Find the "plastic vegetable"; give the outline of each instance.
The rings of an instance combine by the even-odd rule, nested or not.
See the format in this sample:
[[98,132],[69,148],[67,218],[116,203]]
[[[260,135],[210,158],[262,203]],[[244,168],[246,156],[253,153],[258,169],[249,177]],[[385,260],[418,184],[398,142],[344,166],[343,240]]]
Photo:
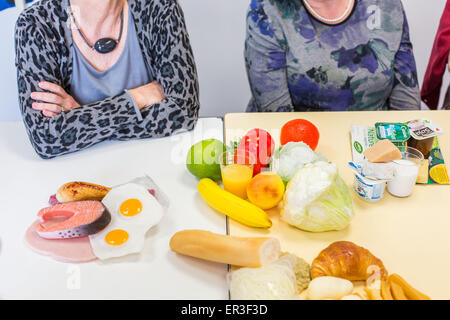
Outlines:
[[261,129],[253,129],[246,133],[246,134],[241,140],[238,147],[236,148],[235,153],[240,155],[240,157],[244,157],[246,153],[250,153],[254,157],[256,158],[256,162],[252,164],[254,164],[254,171],[253,175],[259,174],[262,170],[264,168],[268,167],[270,163],[270,160],[275,148],[275,143],[273,139],[269,133],[265,130]]
[[308,145],[302,142],[290,142],[276,150],[272,158],[270,169],[271,171],[276,173],[282,178],[283,182],[287,184],[291,179],[297,171],[309,163],[313,163],[319,161],[326,161],[326,159],[320,154],[315,153]]
[[295,267],[297,260],[296,256],[289,254],[282,257],[277,261],[269,265],[258,268],[242,268],[231,273],[229,286],[230,292],[230,296],[232,300],[280,300],[293,299],[297,293],[297,288],[295,272]]
[[291,225],[303,230],[313,232],[320,232],[336,230],[341,230],[347,227],[351,220],[354,214],[352,200],[347,186],[338,173],[336,165],[321,161],[315,163],[306,165],[297,172],[288,185],[284,196],[283,205],[281,212],[282,219]]
[[318,144],[320,135],[318,130],[316,126],[308,120],[302,119],[294,119],[284,124],[281,130],[280,139],[281,145],[285,145],[289,142],[304,142],[308,145],[314,150],[315,150]]

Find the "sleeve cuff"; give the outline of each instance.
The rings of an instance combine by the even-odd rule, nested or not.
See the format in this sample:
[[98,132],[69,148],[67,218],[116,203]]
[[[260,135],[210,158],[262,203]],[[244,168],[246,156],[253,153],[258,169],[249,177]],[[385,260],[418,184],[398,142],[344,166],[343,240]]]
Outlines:
[[129,92],[128,90],[125,90],[125,92],[128,97],[133,104],[138,120],[139,121],[143,121],[143,117],[142,116],[141,111],[138,107],[133,97]]

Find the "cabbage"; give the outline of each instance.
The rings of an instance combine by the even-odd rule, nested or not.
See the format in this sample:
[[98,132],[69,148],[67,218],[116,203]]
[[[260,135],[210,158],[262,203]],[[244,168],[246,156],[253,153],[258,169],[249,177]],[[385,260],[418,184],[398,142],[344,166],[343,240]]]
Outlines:
[[319,232],[341,230],[347,227],[354,214],[352,200],[347,186],[338,173],[336,165],[321,161],[311,164],[307,164],[296,173],[289,183],[284,196],[281,214],[282,219],[291,225],[306,231]]
[[282,300],[293,299],[297,293],[297,285],[296,281],[295,268],[297,261],[297,257],[291,254],[286,254],[274,263],[257,268],[241,268],[232,272],[229,280],[230,300]]
[[321,154],[317,154],[306,144],[302,142],[290,142],[276,150],[272,158],[270,166],[270,170],[278,174],[282,179],[285,184],[287,184],[298,170],[302,168],[305,164],[312,163],[319,161],[327,161]]

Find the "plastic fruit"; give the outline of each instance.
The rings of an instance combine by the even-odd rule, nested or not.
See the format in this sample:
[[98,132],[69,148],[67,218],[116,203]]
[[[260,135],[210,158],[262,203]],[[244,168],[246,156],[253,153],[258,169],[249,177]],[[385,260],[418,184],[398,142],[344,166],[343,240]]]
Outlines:
[[220,141],[215,139],[211,139],[207,140],[204,140],[200,142],[193,145],[190,149],[187,155],[186,164],[188,170],[191,174],[200,179],[207,178],[217,181],[221,181],[221,172],[220,165],[218,161],[219,156],[224,153],[226,149],[224,144]]
[[301,141],[307,144],[312,150],[316,149],[319,141],[320,135],[318,130],[316,126],[307,120],[301,119],[296,119],[290,121],[283,125],[280,136],[280,141],[281,145],[285,145],[289,142],[299,142]]
[[432,167],[429,172],[431,178],[435,183],[440,184],[446,184],[450,183],[450,182],[445,164],[439,164],[437,165]]
[[266,212],[249,202],[242,199],[223,189],[216,183],[210,179],[201,179],[197,186],[199,193],[206,203],[214,209],[226,215],[230,218],[238,222],[251,227],[264,228],[271,228],[272,223]]
[[283,198],[285,190],[284,184],[281,178],[276,174],[272,172],[262,172],[254,177],[250,182],[247,188],[247,195],[250,202],[251,202],[263,210],[267,210],[276,207]]
[[275,148],[275,142],[271,136],[266,130],[260,129],[252,129],[246,133],[246,134],[241,140],[236,150],[236,154],[238,154],[242,157],[249,153],[254,156],[257,160],[253,163],[254,167],[253,175],[259,174],[262,170],[270,165],[270,160]]

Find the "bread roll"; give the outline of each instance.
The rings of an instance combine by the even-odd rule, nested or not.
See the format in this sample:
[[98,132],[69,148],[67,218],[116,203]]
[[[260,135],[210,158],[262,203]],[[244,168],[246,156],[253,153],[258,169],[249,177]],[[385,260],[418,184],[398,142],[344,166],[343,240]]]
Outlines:
[[94,200],[101,201],[104,197],[111,189],[107,187],[90,183],[82,182],[69,182],[60,187],[57,192],[56,195],[57,200],[61,203],[76,201]]
[[329,276],[325,276],[316,278],[311,281],[307,290],[307,296],[309,300],[338,300],[345,296],[347,296],[351,294],[354,288],[353,282],[343,279]]
[[280,255],[280,244],[278,240],[274,238],[261,237],[257,238],[243,238],[217,234],[208,231],[194,230],[184,230],[176,233],[170,240],[170,246],[171,250],[177,253],[201,259],[243,267],[259,267],[276,261]]

